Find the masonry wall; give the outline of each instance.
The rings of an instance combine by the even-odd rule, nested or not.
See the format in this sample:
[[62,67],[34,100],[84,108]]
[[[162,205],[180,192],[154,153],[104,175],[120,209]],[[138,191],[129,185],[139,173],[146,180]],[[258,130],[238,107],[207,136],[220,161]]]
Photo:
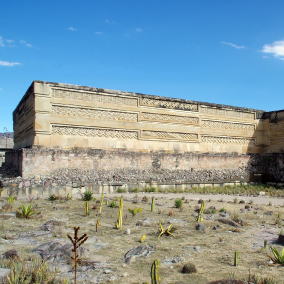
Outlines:
[[173,181],[182,180],[186,182],[193,181],[220,181],[224,180],[257,181],[282,181],[283,166],[284,162],[282,155],[277,155],[283,151],[284,131],[284,111],[267,113],[258,110],[147,95],[64,84],[34,81],[13,113],[14,123],[15,151],[7,154],[6,160],[15,165],[19,170],[22,177],[43,176],[51,175],[56,179],[63,180],[84,179],[95,183],[105,181],[109,182],[139,180]]
[[35,81],[30,88],[14,112],[15,149],[38,146],[44,148],[53,149],[57,148],[64,149],[80,148],[93,149],[125,149],[133,151],[203,152],[220,153],[260,153],[263,145],[263,124],[261,120],[262,111],[205,103],[125,92],[54,83]]

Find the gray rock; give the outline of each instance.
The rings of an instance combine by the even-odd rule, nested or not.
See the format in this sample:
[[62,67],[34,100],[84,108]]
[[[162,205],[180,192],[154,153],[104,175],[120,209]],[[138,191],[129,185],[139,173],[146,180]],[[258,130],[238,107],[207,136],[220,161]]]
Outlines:
[[12,218],[16,218],[16,213],[3,213],[5,214],[0,214],[0,218],[4,220],[7,220]]
[[143,256],[145,257],[155,252],[155,248],[151,246],[147,245],[142,245],[128,251],[124,256],[125,263],[127,263],[129,264],[135,261],[137,257],[138,258]]
[[232,220],[226,219],[218,219],[218,221],[224,224],[225,224],[235,227],[240,227],[240,224],[237,223]]
[[193,248],[196,252],[200,252],[201,250],[200,246],[194,246]]
[[[47,243],[46,243],[39,246],[31,251],[38,254],[43,258],[41,259],[45,260],[49,262],[62,261],[70,260],[71,255],[72,257],[73,251],[72,253],[73,246],[74,245],[70,244],[63,245],[57,241],[52,241]],[[82,246],[81,245],[78,249],[78,253],[80,257],[81,256],[88,250]]]
[[168,258],[164,260],[164,264],[169,265],[177,263],[184,262],[185,260],[185,258],[184,257],[180,257],[176,256],[178,257],[170,258],[168,260]]
[[15,249],[11,249],[13,250],[6,251],[6,252],[2,254],[2,258],[9,259],[14,259],[12,258],[19,259],[19,252]]
[[188,224],[188,222],[184,220],[178,219],[172,219],[168,221],[168,223],[172,223],[184,225]]
[[49,231],[53,232],[54,231],[54,227],[56,226],[60,226],[66,224],[63,222],[59,221],[52,219],[44,223],[41,227],[41,229],[45,231]]
[[204,233],[205,229],[205,225],[201,223],[198,223],[196,226],[196,230],[199,231],[203,231]]
[[213,227],[213,230],[217,230],[221,229],[221,226],[217,224],[217,225]]
[[7,276],[11,277],[12,270],[10,269],[8,269],[0,268],[0,283],[4,283],[6,282],[3,282],[7,280]]

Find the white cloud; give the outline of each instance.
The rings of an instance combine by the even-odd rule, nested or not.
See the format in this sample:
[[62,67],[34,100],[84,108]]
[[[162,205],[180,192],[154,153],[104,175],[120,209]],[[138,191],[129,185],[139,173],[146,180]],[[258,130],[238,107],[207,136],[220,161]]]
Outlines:
[[139,28],[138,29],[137,27],[136,32],[143,32],[143,30]]
[[6,42],[10,43],[14,42],[14,40],[7,39]]
[[4,47],[4,44],[3,39],[0,35],[0,47]]
[[0,59],[0,66],[5,66],[12,67],[16,65],[21,65],[21,63],[15,62],[1,61]]
[[96,35],[101,35],[103,33],[101,32],[95,32]]
[[32,47],[32,45],[23,40],[20,40],[20,43],[26,45],[28,47]]
[[72,27],[69,27],[68,30],[73,31],[77,31],[77,29]]
[[271,44],[272,45],[266,44],[264,45],[262,51],[264,53],[272,54],[273,55],[277,58],[284,60],[284,40],[280,41],[276,41]]
[[262,56],[262,58],[266,58],[264,59],[271,58],[268,56]]
[[105,23],[110,24],[116,24],[118,22],[114,21],[105,20]]
[[225,42],[223,41],[220,43],[225,44],[231,46],[237,49],[241,49],[246,47],[244,46],[239,46],[235,44],[229,42]]

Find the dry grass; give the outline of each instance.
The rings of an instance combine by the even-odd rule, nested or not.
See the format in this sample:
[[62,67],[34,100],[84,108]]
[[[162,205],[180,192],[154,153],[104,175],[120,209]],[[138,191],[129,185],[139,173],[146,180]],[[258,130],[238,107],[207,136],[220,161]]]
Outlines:
[[[141,283],[145,281],[150,282],[150,268],[154,259],[160,259],[160,275],[163,283],[196,283],[204,284],[214,280],[231,277],[238,279],[248,279],[249,273],[265,277],[272,277],[276,281],[283,283],[281,275],[284,271],[284,266],[270,266],[268,257],[264,252],[260,253],[260,249],[253,246],[256,241],[262,246],[264,240],[261,235],[255,236],[256,232],[267,229],[276,229],[280,231],[274,220],[280,214],[284,217],[284,208],[264,207],[256,210],[253,207],[251,211],[239,212],[246,204],[220,202],[214,201],[209,202],[205,200],[205,209],[215,205],[216,211],[215,218],[210,219],[211,214],[203,214],[204,219],[203,223],[206,228],[205,232],[196,231],[196,216],[195,207],[200,205],[197,201],[187,200],[183,205],[183,210],[174,207],[176,198],[170,195],[166,198],[159,197],[159,193],[154,193],[156,206],[155,212],[151,212],[151,197],[146,203],[142,201],[144,194],[138,194],[133,205],[131,198],[124,198],[124,209],[123,230],[116,230],[115,225],[118,214],[118,208],[112,208],[104,204],[100,215],[97,210],[90,209],[90,215],[85,217],[85,203],[81,200],[70,200],[65,203],[53,202],[46,200],[37,200],[32,203],[38,210],[43,211],[43,216],[38,218],[24,219],[17,218],[1,221],[0,240],[0,254],[15,247],[14,243],[8,241],[16,239],[19,234],[26,232],[38,231],[43,223],[51,219],[55,219],[62,222],[50,238],[35,238],[40,244],[55,239],[68,242],[67,234],[73,234],[73,226],[81,226],[80,232],[88,234],[89,238],[95,236],[109,245],[97,251],[92,250],[93,245],[87,242],[83,245],[91,251],[87,259],[93,261],[100,261],[107,262],[117,277],[112,283]],[[156,247],[156,252],[152,255],[144,258],[140,258],[130,265],[125,264],[123,258],[125,253],[131,249],[141,245],[140,240],[144,233],[147,237],[145,243]],[[167,227],[170,219],[177,219],[187,221],[183,224],[174,223],[173,227],[178,228],[174,233],[175,237],[167,236],[158,237],[159,221]],[[232,217],[227,217],[238,222],[243,219],[245,225],[237,228],[224,224],[219,223],[216,219],[220,218],[218,210],[223,206]],[[16,246],[24,257],[31,256],[31,249],[38,245],[31,244],[20,244]],[[190,274],[181,274],[182,266],[188,261],[192,263],[197,267],[197,273]],[[184,257],[185,262],[168,264],[164,263],[165,259],[177,257]],[[142,212],[133,216],[127,210],[136,206],[144,208]],[[137,221],[152,217],[153,221],[148,225],[136,226]],[[239,253],[239,266],[233,267],[234,253],[237,249]],[[101,222],[100,230],[96,233],[96,223],[99,218]],[[275,214],[266,216],[263,212],[273,210]],[[14,208],[20,207],[20,201],[15,201]],[[125,234],[126,229],[131,229],[131,235]],[[220,229],[214,230],[212,229],[219,224]],[[93,208],[94,202],[90,202],[89,207]],[[106,193],[105,200],[109,199]],[[29,202],[23,202],[26,206]],[[276,245],[278,249],[283,247]],[[277,233],[274,238],[277,240]],[[114,201],[114,197],[109,202]],[[174,213],[169,214],[170,210]],[[251,205],[255,207],[261,206]]]

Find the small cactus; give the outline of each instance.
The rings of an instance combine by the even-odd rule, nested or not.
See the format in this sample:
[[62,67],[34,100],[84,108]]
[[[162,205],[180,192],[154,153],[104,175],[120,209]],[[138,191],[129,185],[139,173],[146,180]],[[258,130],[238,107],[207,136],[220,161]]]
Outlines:
[[100,219],[98,219],[96,225],[96,231],[97,233],[99,228],[101,224],[101,223]]
[[153,212],[155,208],[154,199],[155,201],[154,195],[152,198],[151,208],[151,212]]
[[146,235],[142,235],[141,239],[140,240],[141,244],[142,243],[145,241],[146,237]]
[[189,262],[190,263],[187,263],[183,266],[182,273],[187,274],[196,273],[197,271],[197,270],[194,264]]
[[104,198],[104,193],[102,193],[102,194],[99,207],[99,213],[101,213],[102,209],[103,202]]
[[159,275],[159,260],[156,259],[153,263],[151,269],[151,283],[154,284],[159,284],[161,283],[161,279]]
[[203,220],[202,216],[204,209],[205,205],[205,201],[203,200],[201,204],[201,207],[198,214],[197,221],[197,222],[201,222]]
[[118,229],[122,229],[122,225],[123,213],[123,198],[120,198],[120,203],[119,208],[118,219],[116,223],[116,228]]
[[85,203],[85,216],[88,216],[89,214],[89,204],[87,200]]
[[234,262],[234,266],[237,266],[238,264],[239,255],[238,251],[235,251]]

